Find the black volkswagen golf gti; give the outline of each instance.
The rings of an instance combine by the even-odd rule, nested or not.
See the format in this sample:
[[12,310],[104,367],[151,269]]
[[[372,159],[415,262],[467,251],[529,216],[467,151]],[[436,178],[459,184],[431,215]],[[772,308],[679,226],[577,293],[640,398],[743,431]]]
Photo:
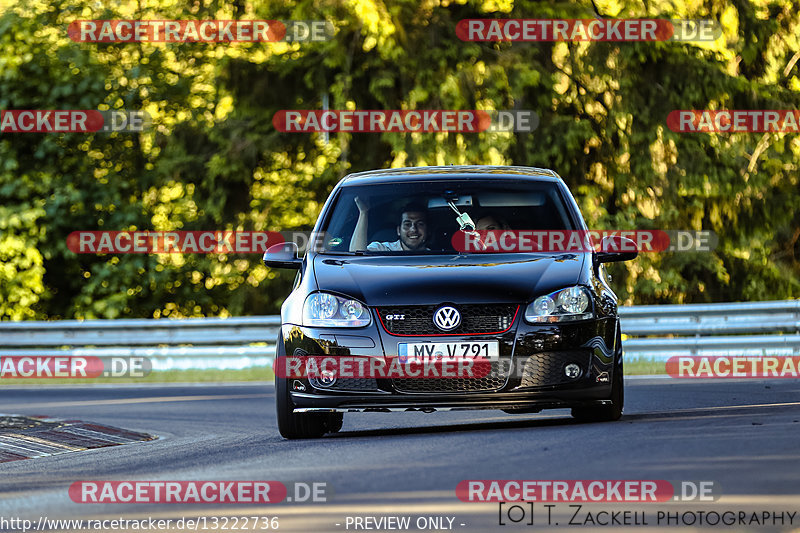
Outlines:
[[[340,430],[344,412],[424,411],[463,409],[499,409],[511,413],[532,413],[547,408],[571,408],[572,415],[580,420],[617,421],[623,410],[623,359],[616,296],[609,286],[603,263],[635,258],[636,251],[597,251],[597,247],[571,249],[512,245],[529,242],[519,235],[585,234],[587,229],[576,202],[562,179],[552,170],[521,167],[453,166],[379,170],[348,175],[335,187],[322,210],[312,235],[313,243],[301,258],[294,242],[271,247],[264,255],[266,266],[299,269],[294,288],[282,307],[282,325],[275,352],[277,423],[284,438],[311,438]],[[449,377],[333,372],[298,374],[278,370],[284,362],[311,361],[321,356],[409,364],[450,357],[458,359],[476,357],[490,365],[487,372]]]

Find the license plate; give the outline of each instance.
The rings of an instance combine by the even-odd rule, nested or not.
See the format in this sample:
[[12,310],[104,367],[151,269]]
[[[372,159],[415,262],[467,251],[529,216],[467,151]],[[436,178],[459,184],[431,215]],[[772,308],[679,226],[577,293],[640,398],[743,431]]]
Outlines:
[[440,361],[455,361],[480,357],[489,360],[495,361],[499,359],[499,341],[473,341],[469,342],[442,342],[398,343],[398,356],[401,363]]

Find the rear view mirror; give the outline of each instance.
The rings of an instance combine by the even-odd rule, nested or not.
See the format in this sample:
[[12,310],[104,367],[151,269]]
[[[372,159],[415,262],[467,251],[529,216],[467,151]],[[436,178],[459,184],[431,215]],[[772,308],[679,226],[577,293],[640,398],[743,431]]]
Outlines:
[[469,207],[473,206],[473,199],[471,195],[463,195],[457,197],[455,196],[450,200],[443,197],[435,197],[428,200],[428,209],[448,207],[448,201],[452,201],[457,207]]
[[638,256],[638,250],[634,241],[628,238],[617,235],[611,235],[603,238],[600,251],[594,253],[594,260],[595,264],[624,261],[632,260]]
[[302,263],[302,259],[298,257],[298,245],[294,242],[282,242],[274,245],[268,248],[264,254],[263,261],[266,266],[274,268],[280,268],[299,269]]

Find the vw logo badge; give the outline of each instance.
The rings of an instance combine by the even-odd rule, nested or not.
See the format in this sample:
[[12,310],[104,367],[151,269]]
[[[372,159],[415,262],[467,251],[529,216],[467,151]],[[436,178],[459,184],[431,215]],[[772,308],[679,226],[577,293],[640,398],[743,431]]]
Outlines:
[[454,329],[460,325],[461,321],[461,316],[458,310],[451,306],[443,306],[436,311],[433,318],[435,325],[440,329],[446,331]]

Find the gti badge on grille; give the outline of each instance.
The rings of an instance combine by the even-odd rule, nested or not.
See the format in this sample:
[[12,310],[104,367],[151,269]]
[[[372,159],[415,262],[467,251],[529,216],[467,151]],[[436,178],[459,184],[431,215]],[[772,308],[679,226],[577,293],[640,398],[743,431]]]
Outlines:
[[390,320],[403,320],[405,319],[405,315],[401,314],[390,314],[385,317],[387,321]]
[[459,326],[461,322],[461,314],[457,309],[451,306],[442,306],[434,314],[433,321],[438,328],[445,331],[451,330]]

